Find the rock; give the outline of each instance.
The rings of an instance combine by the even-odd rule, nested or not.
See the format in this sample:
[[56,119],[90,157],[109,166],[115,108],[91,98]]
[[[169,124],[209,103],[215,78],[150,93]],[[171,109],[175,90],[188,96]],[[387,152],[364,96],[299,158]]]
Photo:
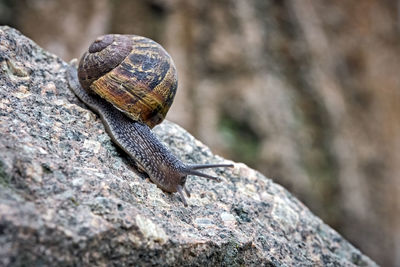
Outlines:
[[[199,266],[278,265],[296,266],[305,265],[375,266],[376,264],[314,215],[285,189],[243,164],[237,163],[233,169],[209,170],[223,179],[221,183],[190,177],[186,185],[193,191],[188,207],[184,207],[178,195],[165,193],[134,168],[125,154],[112,143],[98,117],[90,111],[69,91],[65,78],[66,63],[42,49],[15,30],[8,27],[0,27],[0,266],[13,266],[128,265],[195,265]],[[197,163],[227,161],[212,154],[210,150],[180,127],[170,122],[165,122],[155,128],[156,133],[178,157],[186,162]]]

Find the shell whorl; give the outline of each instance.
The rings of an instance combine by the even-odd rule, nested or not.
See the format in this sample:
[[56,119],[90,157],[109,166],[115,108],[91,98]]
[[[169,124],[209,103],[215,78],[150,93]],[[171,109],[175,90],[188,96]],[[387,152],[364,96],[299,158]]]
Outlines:
[[117,108],[133,119],[144,123],[152,128],[163,120],[171,105],[177,89],[177,76],[176,69],[172,60],[168,53],[157,43],[147,38],[133,35],[105,35],[96,39],[90,46],[88,51],[83,56],[79,64],[78,73],[79,80],[83,88],[89,91],[97,94],[111,103]]

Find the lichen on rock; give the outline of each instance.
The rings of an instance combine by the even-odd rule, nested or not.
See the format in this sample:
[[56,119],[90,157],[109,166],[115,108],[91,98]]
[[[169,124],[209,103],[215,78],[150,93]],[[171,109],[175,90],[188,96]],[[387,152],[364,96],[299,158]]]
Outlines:
[[[0,26],[0,266],[42,265],[47,266],[70,265],[140,265],[232,266],[245,265],[279,265],[287,266],[308,265],[375,266],[374,262],[364,255],[313,214],[285,189],[243,164],[237,163],[233,169],[208,170],[223,179],[222,183],[189,177],[187,184],[193,191],[188,207],[184,207],[178,195],[164,192],[135,169],[125,154],[112,143],[98,117],[89,110],[69,91],[65,78],[67,63],[47,52],[12,28]],[[177,125],[170,122],[165,122],[155,128],[156,135],[183,161],[191,163],[221,162],[226,160],[212,154],[210,150]]]

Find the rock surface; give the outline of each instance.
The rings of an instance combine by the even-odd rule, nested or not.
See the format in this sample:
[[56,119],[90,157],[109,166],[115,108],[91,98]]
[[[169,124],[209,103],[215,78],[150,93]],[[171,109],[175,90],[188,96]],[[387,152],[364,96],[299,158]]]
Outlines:
[[[0,266],[33,265],[37,266],[90,265],[180,265],[223,266],[252,265],[291,266],[308,265],[373,266],[377,265],[314,215],[300,202],[283,188],[243,164],[237,163],[233,169],[218,169],[214,174],[224,179],[222,183],[189,177],[187,184],[193,193],[185,208],[177,195],[163,192],[130,165],[126,155],[113,145],[98,117],[81,104],[69,90],[65,78],[66,63],[45,51],[15,30],[7,27],[0,27]],[[212,154],[210,150],[177,125],[165,121],[154,130],[178,157],[187,162],[198,163],[227,161]]]

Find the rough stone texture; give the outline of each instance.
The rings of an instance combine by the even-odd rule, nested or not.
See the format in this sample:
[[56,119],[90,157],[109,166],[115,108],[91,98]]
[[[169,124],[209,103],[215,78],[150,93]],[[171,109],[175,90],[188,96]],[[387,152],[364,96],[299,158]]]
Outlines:
[[[95,265],[193,265],[210,266],[218,264],[224,266],[250,265],[293,266],[305,265],[376,266],[374,262],[365,256],[308,210],[305,206],[283,188],[257,172],[238,162],[233,169],[218,169],[215,174],[223,178],[223,183],[189,178],[188,186],[193,192],[186,209],[177,195],[165,193],[131,167],[125,155],[112,144],[99,119],[75,98],[68,89],[65,79],[65,62],[43,50],[14,29],[0,26],[0,254],[0,266],[40,265],[63,266],[76,264]],[[210,150],[177,125],[165,121],[154,130],[174,153],[186,162],[221,162],[225,160],[212,154]]]

